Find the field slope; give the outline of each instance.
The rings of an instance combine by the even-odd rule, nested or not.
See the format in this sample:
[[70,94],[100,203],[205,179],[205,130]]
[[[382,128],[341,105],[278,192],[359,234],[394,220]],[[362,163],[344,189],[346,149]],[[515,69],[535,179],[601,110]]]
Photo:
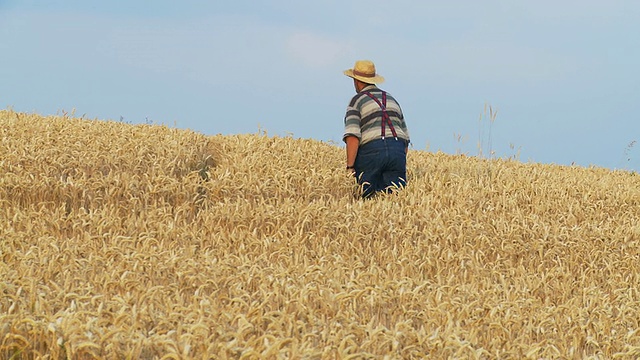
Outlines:
[[158,125],[138,125],[63,117],[45,117],[6,110],[0,112],[0,358],[90,359],[277,358],[305,359],[378,358],[400,359],[437,358],[640,358],[640,176],[633,173],[594,168],[556,166],[411,151],[408,158],[409,186],[401,192],[367,202],[353,198],[358,189],[344,171],[344,150],[336,145],[310,140],[254,134],[215,137]]

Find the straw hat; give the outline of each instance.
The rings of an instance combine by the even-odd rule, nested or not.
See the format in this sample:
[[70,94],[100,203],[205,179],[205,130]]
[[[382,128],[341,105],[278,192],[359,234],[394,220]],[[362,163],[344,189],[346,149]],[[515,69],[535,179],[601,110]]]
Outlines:
[[368,84],[375,84],[384,82],[384,78],[376,73],[375,65],[372,61],[366,60],[358,60],[355,64],[353,69],[344,70],[344,74],[349,77],[356,79]]

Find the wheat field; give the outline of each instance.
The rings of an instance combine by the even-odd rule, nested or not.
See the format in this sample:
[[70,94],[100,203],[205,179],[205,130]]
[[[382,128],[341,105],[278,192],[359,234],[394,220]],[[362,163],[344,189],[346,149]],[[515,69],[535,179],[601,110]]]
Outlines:
[[344,170],[344,149],[337,145],[313,140],[255,134],[210,136],[160,125],[136,125],[63,116],[49,116],[0,110],[0,275],[0,359],[602,359],[639,359],[640,355],[640,175],[625,171],[540,164],[411,150],[408,156],[408,188],[367,201],[357,199],[358,188]]

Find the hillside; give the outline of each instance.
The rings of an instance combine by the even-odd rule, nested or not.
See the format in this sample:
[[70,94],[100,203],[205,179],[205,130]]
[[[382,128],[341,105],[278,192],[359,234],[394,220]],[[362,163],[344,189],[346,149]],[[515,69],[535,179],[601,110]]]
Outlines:
[[0,358],[108,358],[178,359],[183,358],[330,358],[618,358],[640,358],[640,175],[597,168],[567,167],[411,151],[408,160],[409,187],[398,193],[368,201],[356,200],[357,187],[344,171],[344,148],[312,140],[254,134],[215,137],[158,125],[131,125],[118,122],[42,116],[0,110],[0,271],[2,275],[0,305]]

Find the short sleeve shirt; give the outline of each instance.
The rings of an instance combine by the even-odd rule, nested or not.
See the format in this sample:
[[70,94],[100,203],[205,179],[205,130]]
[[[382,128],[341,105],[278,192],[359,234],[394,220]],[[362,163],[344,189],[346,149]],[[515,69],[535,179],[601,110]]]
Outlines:
[[[369,92],[382,103],[382,90],[374,85],[369,85],[353,97],[348,105],[344,121],[345,128],[343,138],[344,142],[348,136],[356,136],[360,141],[360,146],[382,137],[382,130],[383,112],[379,104],[368,96],[365,92]],[[409,134],[400,105],[388,92],[386,95],[386,110],[396,132],[397,137],[409,143],[410,139]],[[388,124],[385,128],[385,137],[394,137],[391,128]]]

